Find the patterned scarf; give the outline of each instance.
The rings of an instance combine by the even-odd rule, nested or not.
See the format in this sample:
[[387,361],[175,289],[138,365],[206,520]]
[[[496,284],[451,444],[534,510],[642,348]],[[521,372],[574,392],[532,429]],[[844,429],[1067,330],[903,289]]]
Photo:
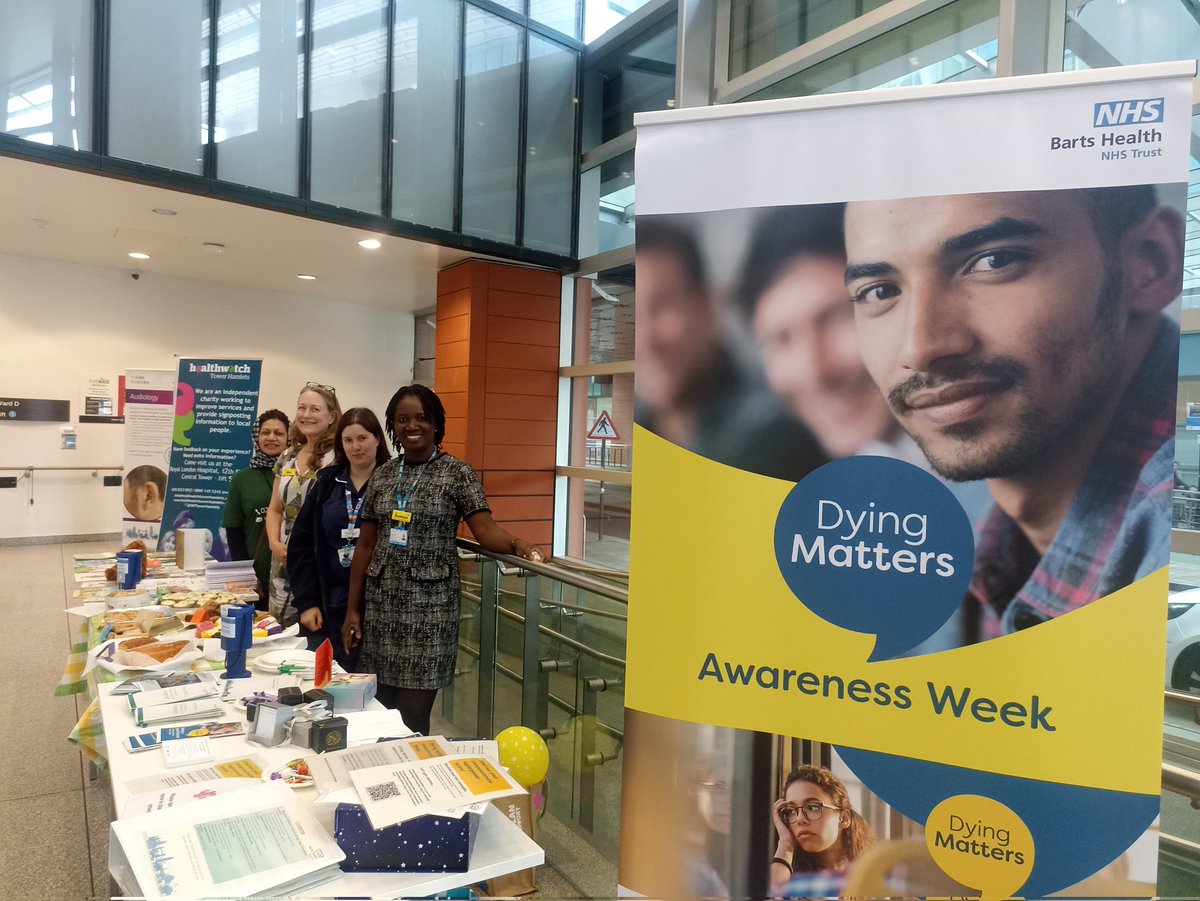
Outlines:
[[253,450],[250,464],[250,468],[273,469],[279,455],[273,456],[268,455],[261,450],[259,446],[258,440],[262,424],[264,419],[260,418],[255,423],[252,429],[252,446]]

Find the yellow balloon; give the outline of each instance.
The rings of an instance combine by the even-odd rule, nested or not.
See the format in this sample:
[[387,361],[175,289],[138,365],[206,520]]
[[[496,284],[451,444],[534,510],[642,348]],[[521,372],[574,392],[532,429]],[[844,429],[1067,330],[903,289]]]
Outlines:
[[517,782],[527,788],[544,780],[549,768],[549,752],[545,740],[533,730],[523,726],[513,726],[503,730],[496,737],[501,764],[506,767]]

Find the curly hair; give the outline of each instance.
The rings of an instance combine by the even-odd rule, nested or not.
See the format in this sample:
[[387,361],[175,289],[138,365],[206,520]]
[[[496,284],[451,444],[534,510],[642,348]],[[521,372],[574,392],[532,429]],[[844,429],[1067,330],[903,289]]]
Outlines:
[[[311,392],[320,396],[333,415],[333,420],[328,429],[315,441],[311,451],[313,465],[318,466],[320,461],[334,446],[334,438],[341,415],[341,409],[335,391],[327,386],[320,386],[310,382],[299,392],[298,396]],[[288,436],[290,446],[295,450],[307,444],[307,439],[300,430],[298,423],[294,422],[290,427]]]
[[390,459],[391,455],[388,450],[383,431],[377,418],[373,411],[365,407],[354,407],[342,413],[335,432],[333,448],[335,456],[335,464],[345,465],[349,462],[342,441],[344,430],[353,425],[359,425],[378,440],[374,464],[379,465]]
[[397,407],[401,400],[410,396],[416,397],[421,404],[425,415],[432,423],[434,428],[434,445],[440,447],[445,435],[446,415],[444,407],[439,397],[432,389],[419,383],[400,387],[392,397],[386,408],[384,426],[397,452],[402,453],[402,447],[397,435],[394,424]]
[[[839,778],[826,768],[801,764],[790,773],[784,783],[784,793],[795,782],[807,782],[823,789],[828,793],[839,810],[842,823],[839,835],[841,859],[848,862],[875,844],[876,838],[869,824],[853,809],[846,787]],[[822,869],[817,861],[798,847],[792,862],[793,872],[810,872]]]

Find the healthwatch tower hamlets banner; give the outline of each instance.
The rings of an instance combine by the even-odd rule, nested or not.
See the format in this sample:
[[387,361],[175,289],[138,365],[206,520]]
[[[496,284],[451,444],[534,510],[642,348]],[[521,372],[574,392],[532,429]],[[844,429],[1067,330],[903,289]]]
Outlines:
[[252,429],[257,413],[262,361],[256,359],[184,358],[179,359],[167,494],[159,540],[159,551],[177,550],[176,531],[181,528],[206,529],[212,540],[206,540],[206,550],[217,560],[229,560],[229,550],[224,540],[221,520],[231,476],[250,462]]
[[621,885],[645,896],[1043,896],[1073,887],[1097,898],[1155,892],[1164,652],[1184,229],[1194,63],[1103,70],[646,114],[638,116],[636,412]]

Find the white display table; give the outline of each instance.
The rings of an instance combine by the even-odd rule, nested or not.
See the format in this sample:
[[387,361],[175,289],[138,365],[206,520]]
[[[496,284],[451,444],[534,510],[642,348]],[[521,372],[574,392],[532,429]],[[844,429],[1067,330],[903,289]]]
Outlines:
[[[471,858],[471,869],[461,873],[347,873],[316,888],[321,897],[415,898],[446,891],[544,864],[544,851],[496,808],[490,804],[480,823]],[[168,772],[158,749],[132,754],[125,747],[123,739],[136,732],[152,731],[136,727],[124,696],[112,695],[113,683],[99,686],[100,705],[106,736],[115,808],[119,816],[130,796],[126,782]],[[309,753],[290,744],[268,749],[237,736],[212,740],[218,761],[251,755],[273,766]],[[127,885],[129,868],[122,865],[120,844],[110,835],[110,871],[124,893],[141,896],[140,886]],[[269,687],[270,677],[255,676],[238,681],[230,693],[232,699]],[[244,712],[230,701],[224,720],[244,717]],[[315,797],[315,788],[297,789],[297,798]]]

